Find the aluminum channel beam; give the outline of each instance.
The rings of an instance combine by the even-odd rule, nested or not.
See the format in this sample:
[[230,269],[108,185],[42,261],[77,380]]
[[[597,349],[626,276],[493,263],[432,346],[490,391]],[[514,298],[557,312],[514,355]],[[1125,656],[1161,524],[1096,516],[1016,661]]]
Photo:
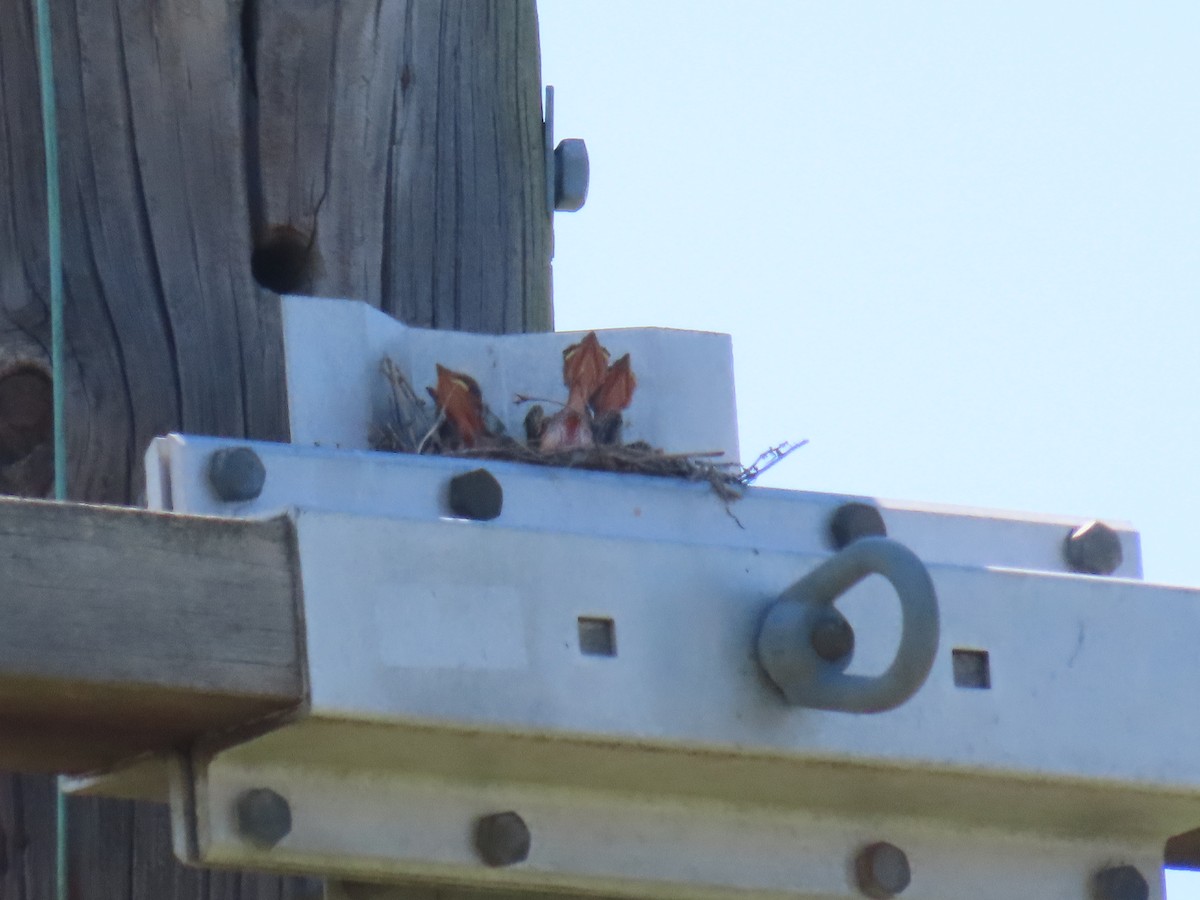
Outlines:
[[[181,852],[197,863],[327,872],[344,878],[438,880],[516,890],[555,889],[650,897],[859,897],[846,868],[863,841],[884,839],[905,847],[914,865],[914,898],[1011,897],[1086,897],[1086,873],[1114,861],[1134,862],[1155,884],[1164,839],[1195,826],[1200,789],[1199,726],[1167,699],[1200,674],[1193,638],[1200,630],[1198,592],[1125,580],[950,565],[929,565],[942,607],[942,647],[927,684],[910,702],[886,714],[859,716],[787,707],[754,662],[753,637],[765,607],[823,556],[801,550],[538,531],[504,522],[387,518],[308,510],[297,513],[313,708],[308,719],[240,746],[195,759],[174,798]],[[853,670],[879,671],[895,643],[896,616],[886,590],[867,581],[839,603],[860,637]],[[529,861],[500,871],[480,864],[469,843],[474,817],[501,809],[520,810],[535,836]],[[241,790],[265,785],[290,802],[294,828],[277,846],[266,850],[244,840],[230,811]],[[955,649],[988,653],[990,689],[956,685]],[[612,622],[615,656],[581,653],[579,618]]]
[[[512,528],[820,554],[832,552],[828,520],[845,502],[865,500],[880,507],[889,535],[904,543],[927,563],[1020,568],[1051,572],[1069,572],[1063,553],[1065,537],[1086,519],[903,503],[844,495],[751,488],[741,500],[725,506],[707,484],[692,484],[677,479],[544,468],[512,463],[303,447],[292,445],[173,435],[155,440],[146,454],[148,504],[151,508],[201,514],[265,517],[291,507],[366,515],[433,520],[452,515],[446,498],[451,477],[483,465],[499,479],[505,495],[500,523]],[[215,450],[231,446],[252,446],[268,472],[261,496],[246,503],[224,503],[215,495],[207,479],[208,458]],[[1141,578],[1139,535],[1127,526],[1110,522],[1120,537],[1124,559],[1113,575],[1126,578]]]

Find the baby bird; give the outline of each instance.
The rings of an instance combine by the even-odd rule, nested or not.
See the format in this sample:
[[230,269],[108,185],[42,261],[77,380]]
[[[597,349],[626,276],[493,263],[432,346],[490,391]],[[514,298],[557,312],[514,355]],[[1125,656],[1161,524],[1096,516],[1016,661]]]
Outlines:
[[594,332],[589,332],[582,341],[566,348],[563,353],[563,380],[568,389],[568,400],[563,408],[545,420],[540,445],[542,452],[556,452],[566,450],[587,448],[594,445],[591,416],[588,407],[589,398],[603,383],[607,369],[608,351],[603,348]]
[[473,448],[489,433],[484,420],[484,408],[481,389],[478,384],[471,376],[452,370],[437,364],[437,387],[427,389],[445,419],[441,435],[444,446]]
[[600,445],[615,445],[621,443],[622,416],[621,412],[630,405],[637,382],[631,368],[630,356],[628,352],[609,367],[602,382],[590,396],[589,404],[594,415],[593,426],[593,436]]

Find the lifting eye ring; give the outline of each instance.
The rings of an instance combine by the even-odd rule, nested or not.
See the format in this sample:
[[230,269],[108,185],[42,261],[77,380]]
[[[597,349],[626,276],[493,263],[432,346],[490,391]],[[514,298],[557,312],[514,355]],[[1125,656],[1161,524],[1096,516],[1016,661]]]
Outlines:
[[[924,683],[935,659],[939,637],[939,613],[934,587],[926,567],[906,546],[886,537],[867,537],[857,540],[795,582],[767,609],[757,636],[756,646],[758,663],[790,705],[855,713],[881,712],[895,708],[910,699]],[[871,677],[844,674],[854,640],[845,640],[841,616],[833,606],[839,597],[870,574],[879,574],[889,581],[896,592],[902,615],[901,639],[893,662],[882,675]]]

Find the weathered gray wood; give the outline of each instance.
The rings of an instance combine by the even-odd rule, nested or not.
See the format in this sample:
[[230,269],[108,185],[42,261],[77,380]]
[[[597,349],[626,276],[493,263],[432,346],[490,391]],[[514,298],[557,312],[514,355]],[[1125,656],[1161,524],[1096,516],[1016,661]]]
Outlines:
[[[52,4],[60,129],[68,356],[68,449],[72,497],[103,502],[127,502],[136,494],[141,452],[151,437],[181,426],[202,433],[280,438],[285,434],[276,305],[255,286],[248,264],[251,251],[246,146],[242,139],[243,101],[239,9],[233,3],[102,1]],[[0,310],[0,398],[13,370],[46,370],[48,341],[44,182],[30,3],[6,0],[0,50],[0,155],[0,265],[4,305]],[[11,485],[16,493],[32,493],[39,484]],[[11,454],[0,462],[20,466],[24,458]],[[42,417],[39,437],[46,442],[50,429]]]
[[[316,0],[246,0],[245,4],[184,0],[93,0],[54,4],[70,367],[70,455],[72,496],[116,503],[136,494],[141,451],[152,436],[183,426],[196,433],[281,438],[284,432],[277,302],[252,278],[252,257],[262,278],[293,291],[364,299],[416,324],[499,332],[549,328],[549,218],[544,209],[536,16],[532,2],[388,2],[342,4]],[[46,371],[45,211],[31,1],[5,0],[5,27],[0,39],[0,247],[0,477],[16,493],[39,493],[47,483],[48,455],[38,455],[38,474],[15,472],[48,437],[45,381],[7,378],[22,370]],[[5,408],[32,406],[7,449]]]
[[[361,298],[416,323],[491,332],[549,328],[549,216],[545,213],[536,14],[533,0],[380,0],[346,3],[324,0],[57,0],[52,3],[59,112],[67,305],[69,459],[72,498],[122,504],[137,499],[142,452],[150,438],[169,430],[270,439],[286,437],[277,296],[258,284],[326,295]],[[51,483],[45,202],[32,0],[0,0],[4,26],[0,30],[0,492],[42,497]],[[107,863],[75,881],[77,898],[276,897],[303,890],[305,882],[183,872],[170,860],[161,812],[90,799],[72,830],[73,847],[100,847],[72,865]],[[3,897],[50,898],[49,784],[24,777],[0,782],[0,824],[29,838],[5,876]]]
[[0,766],[43,772],[91,771],[151,750],[166,750],[210,732],[228,730],[298,706],[303,700],[302,643],[293,529],[287,519],[237,521],[161,514],[131,509],[0,499],[0,572],[5,573],[0,610]]
[[54,782],[43,776],[20,775],[0,779],[0,896],[8,900],[30,900],[34,898],[53,897],[53,843],[42,838],[53,828]]
[[1164,853],[1164,860],[1167,867],[1200,871],[1200,828],[1173,837],[1166,842]]
[[299,267],[293,289],[320,295],[375,298],[382,308],[415,325],[500,333],[550,329],[548,235],[543,176],[530,168],[542,152],[537,24],[532,3],[331,3],[326,0],[258,1],[246,21],[251,70],[247,136],[258,146],[260,190],[252,196],[253,228],[258,241],[294,239]]

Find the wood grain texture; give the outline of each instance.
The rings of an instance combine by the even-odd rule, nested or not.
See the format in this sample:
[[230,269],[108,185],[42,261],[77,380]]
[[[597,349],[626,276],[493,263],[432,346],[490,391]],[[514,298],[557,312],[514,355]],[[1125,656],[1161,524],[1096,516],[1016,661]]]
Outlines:
[[0,565],[5,585],[0,601],[0,765],[27,771],[88,772],[151,750],[166,750],[215,731],[224,731],[298,706],[303,700],[302,644],[293,530],[289,520],[241,521],[171,515],[121,508],[0,499]]
[[[72,498],[104,503],[133,503],[140,493],[141,454],[150,439],[169,430],[270,439],[286,438],[277,295],[257,284],[253,273],[296,291],[362,299],[416,324],[499,332],[550,328],[550,218],[545,212],[536,13],[533,0],[361,0],[57,0],[51,2],[60,129],[66,304],[69,481]],[[49,336],[45,198],[32,0],[0,0],[4,24],[0,31],[0,492],[42,497],[50,483],[51,460],[44,412]],[[311,892],[310,882],[186,872],[172,862],[161,810],[91,799],[73,802],[73,898],[283,898]],[[52,841],[49,782],[29,777],[0,778],[2,896],[49,900]]]
[[277,229],[290,229],[310,245],[306,270],[295,289],[309,294],[377,298],[380,307],[409,323],[429,327],[498,333],[549,330],[549,230],[541,168],[540,73],[536,15],[532,3],[333,2],[308,0],[269,3],[258,0],[247,15],[245,38],[250,55],[247,135],[257,149],[260,182],[252,194],[253,230],[260,241]]

